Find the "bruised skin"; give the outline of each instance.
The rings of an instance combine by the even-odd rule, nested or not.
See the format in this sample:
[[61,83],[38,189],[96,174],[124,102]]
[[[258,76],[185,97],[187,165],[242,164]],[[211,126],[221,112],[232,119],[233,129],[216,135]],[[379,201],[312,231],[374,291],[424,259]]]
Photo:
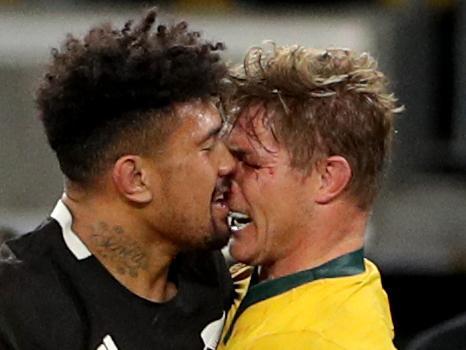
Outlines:
[[362,247],[364,239],[364,232],[368,214],[355,205],[355,199],[346,193],[345,189],[351,178],[351,169],[346,159],[340,155],[323,156],[310,165],[310,169],[303,170],[291,166],[292,158],[285,145],[274,136],[267,109],[264,104],[254,103],[243,109],[229,139],[229,145],[240,161],[235,172],[229,204],[232,211],[247,214],[250,220],[249,224],[240,226],[233,232],[230,247],[230,253],[235,259],[248,264],[261,266],[261,279],[272,279],[314,267]]
[[291,255],[290,252],[297,251],[301,243],[300,236],[290,234],[300,230],[301,223],[311,210],[307,204],[309,192],[308,179],[303,173],[291,167],[291,157],[287,150],[276,138],[266,115],[267,111],[265,105],[261,103],[256,103],[244,109],[230,135],[228,142],[230,148],[237,157],[239,161],[234,177],[229,203],[231,210],[246,214],[251,218],[252,222],[241,230],[233,232],[230,247],[230,252],[237,260],[250,264],[266,266],[277,262]]

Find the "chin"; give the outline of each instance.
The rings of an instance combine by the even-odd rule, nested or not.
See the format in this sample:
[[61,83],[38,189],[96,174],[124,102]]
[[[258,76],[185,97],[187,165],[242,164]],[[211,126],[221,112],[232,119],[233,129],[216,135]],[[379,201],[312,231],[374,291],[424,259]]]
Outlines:
[[203,245],[205,249],[210,250],[219,250],[225,247],[227,244],[229,240],[229,235],[227,234],[220,234],[217,232],[213,233],[215,234],[205,237],[204,243]]
[[233,240],[230,243],[229,248],[229,252],[232,257],[235,261],[250,265],[252,260],[244,250],[242,249],[241,244],[239,244]]
[[221,218],[213,218],[212,223],[212,228],[210,238],[213,241],[220,242],[217,244],[221,244],[220,248],[222,248],[226,246],[227,245],[230,238],[230,229],[227,223],[226,217],[219,219]]
[[213,226],[213,234],[215,235],[229,238],[230,236],[230,230],[226,222],[226,220],[224,221],[219,221],[215,220]]

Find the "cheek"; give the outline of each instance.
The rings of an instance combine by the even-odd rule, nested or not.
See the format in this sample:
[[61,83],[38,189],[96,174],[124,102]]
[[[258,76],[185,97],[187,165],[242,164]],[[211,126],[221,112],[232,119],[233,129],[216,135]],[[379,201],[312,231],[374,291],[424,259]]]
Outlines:
[[216,177],[216,173],[210,161],[204,157],[195,157],[197,158],[186,159],[178,164],[171,174],[167,175],[171,179],[173,191],[177,192],[177,197],[181,197],[191,202],[191,204],[200,201],[204,202],[206,198],[210,200],[215,185]]
[[254,195],[260,192],[264,186],[265,180],[263,176],[260,172],[260,170],[246,169],[240,179],[239,184],[243,191],[246,196],[250,195]]
[[267,190],[270,186],[274,186],[275,178],[276,178],[275,173],[275,168],[262,168],[260,169],[251,169],[247,175],[247,182],[251,185],[255,186],[258,190],[262,191],[263,189]]
[[268,207],[271,205],[270,201],[274,196],[274,192],[275,186],[274,182],[275,178],[273,170],[266,168],[256,170],[252,169],[246,170],[238,183],[242,191],[244,197],[251,207],[255,207],[259,206],[261,207],[265,206]]
[[214,190],[216,182],[216,173],[210,163],[203,161],[205,162],[199,162],[195,164],[188,170],[186,182],[190,184],[190,190],[197,194],[198,196],[203,197],[210,198]]
[[197,162],[197,166],[199,171],[201,180],[207,183],[211,187],[215,185],[219,171],[218,168],[218,164],[219,164],[215,158],[204,156]]

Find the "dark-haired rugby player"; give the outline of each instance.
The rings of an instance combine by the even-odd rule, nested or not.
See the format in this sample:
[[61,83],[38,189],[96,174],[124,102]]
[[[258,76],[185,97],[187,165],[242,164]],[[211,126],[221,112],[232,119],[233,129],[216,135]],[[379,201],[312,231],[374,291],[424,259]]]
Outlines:
[[213,100],[227,71],[218,56],[222,45],[204,41],[197,32],[189,31],[185,22],[167,26],[156,24],[156,11],[150,11],[136,26],[129,22],[120,30],[109,24],[93,28],[81,39],[69,35],[60,50],[55,51],[37,94],[37,104],[49,143],[56,155],[65,179],[65,192],[48,219],[39,228],[17,240],[7,242],[3,249],[9,253],[9,258],[0,263],[0,349],[83,350],[214,349],[231,299],[231,283],[221,253],[212,250],[225,246],[229,235],[226,220],[228,210],[224,196],[235,163],[220,137],[222,122]]

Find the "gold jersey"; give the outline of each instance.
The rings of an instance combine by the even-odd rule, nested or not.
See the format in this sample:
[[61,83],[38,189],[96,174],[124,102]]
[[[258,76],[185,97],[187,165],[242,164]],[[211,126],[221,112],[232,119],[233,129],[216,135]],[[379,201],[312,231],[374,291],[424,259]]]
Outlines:
[[381,285],[380,275],[376,266],[368,260],[363,258],[363,251],[359,250],[331,261],[319,267],[257,284],[251,283],[252,267],[243,266],[235,266],[232,274],[237,288],[238,298],[229,313],[218,349],[223,350],[367,350],[394,350],[393,340],[394,334],[387,296]]

